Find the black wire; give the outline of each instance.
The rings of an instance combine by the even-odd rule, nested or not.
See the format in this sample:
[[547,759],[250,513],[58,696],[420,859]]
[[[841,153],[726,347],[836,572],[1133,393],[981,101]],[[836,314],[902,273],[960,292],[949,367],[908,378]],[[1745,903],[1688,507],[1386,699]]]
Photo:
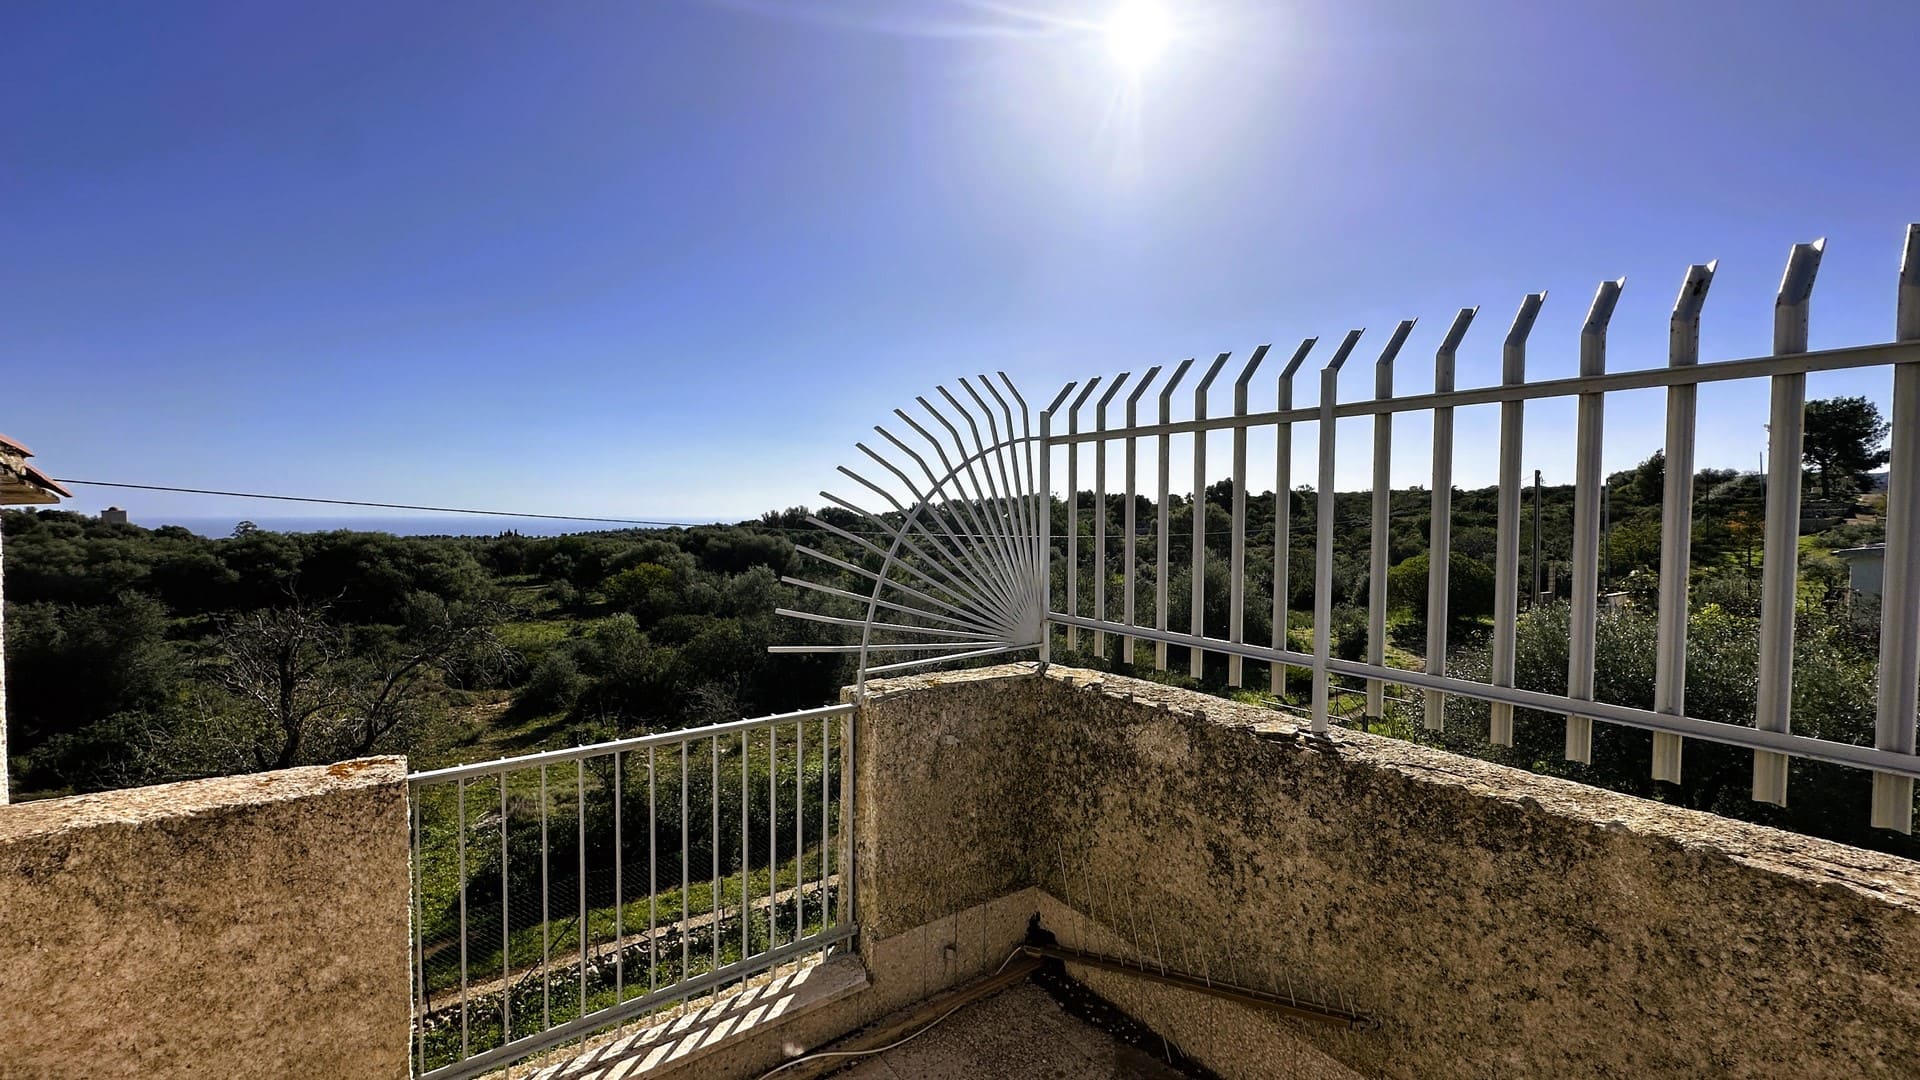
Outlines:
[[575,521],[646,526],[691,528],[725,523],[717,522],[688,522],[486,510],[328,498],[304,497],[144,484],[105,482],[56,478],[57,483],[87,486],[197,494],[252,499],[421,511],[426,512],[533,519]]

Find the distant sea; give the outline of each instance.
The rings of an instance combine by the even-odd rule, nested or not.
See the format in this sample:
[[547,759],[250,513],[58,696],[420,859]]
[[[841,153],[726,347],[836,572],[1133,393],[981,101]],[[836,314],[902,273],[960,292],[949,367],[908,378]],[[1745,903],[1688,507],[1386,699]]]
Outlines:
[[[246,519],[262,530],[282,532],[323,532],[343,529],[406,535],[496,536],[509,531],[528,536],[546,536],[648,527],[607,523],[560,521],[547,519],[446,514],[413,516],[340,516],[256,517]],[[242,517],[145,517],[133,512],[129,522],[149,528],[175,524],[205,537],[216,538],[231,536]]]

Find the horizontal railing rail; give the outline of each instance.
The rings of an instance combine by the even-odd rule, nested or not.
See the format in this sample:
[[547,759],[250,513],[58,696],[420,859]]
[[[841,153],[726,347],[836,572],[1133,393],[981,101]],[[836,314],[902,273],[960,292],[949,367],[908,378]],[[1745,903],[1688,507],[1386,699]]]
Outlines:
[[819,708],[422,772],[410,776],[413,884],[414,1072],[435,1080],[472,1076],[643,1018],[830,949],[853,935],[850,753],[852,704]]

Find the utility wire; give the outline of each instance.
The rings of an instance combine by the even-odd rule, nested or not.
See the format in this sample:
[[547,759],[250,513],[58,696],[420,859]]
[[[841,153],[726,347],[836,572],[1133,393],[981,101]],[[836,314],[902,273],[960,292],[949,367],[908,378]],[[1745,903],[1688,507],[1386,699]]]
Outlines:
[[332,505],[367,507],[469,515],[664,527],[694,528],[725,523],[717,522],[690,522],[519,512],[354,500],[240,492],[159,485],[109,482],[56,478],[56,483],[88,486],[194,494],[254,499]]

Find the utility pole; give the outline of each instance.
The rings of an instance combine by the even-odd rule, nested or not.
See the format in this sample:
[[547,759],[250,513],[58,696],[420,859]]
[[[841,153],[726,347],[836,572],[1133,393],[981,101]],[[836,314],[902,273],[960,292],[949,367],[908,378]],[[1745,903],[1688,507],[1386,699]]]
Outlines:
[[1534,473],[1533,496],[1532,556],[1532,594],[1528,605],[1530,610],[1539,603],[1542,590],[1542,543],[1541,530],[1542,512],[1541,471],[1536,469]]

